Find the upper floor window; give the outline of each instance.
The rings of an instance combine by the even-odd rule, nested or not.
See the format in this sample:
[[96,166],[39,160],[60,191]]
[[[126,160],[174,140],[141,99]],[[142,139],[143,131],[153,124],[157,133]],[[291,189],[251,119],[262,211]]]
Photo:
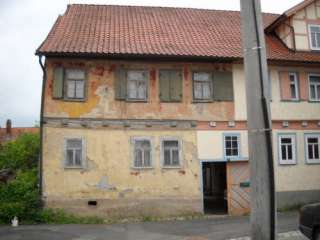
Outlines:
[[65,97],[68,99],[84,99],[85,95],[85,72],[82,70],[69,69],[67,70],[66,71],[66,76],[65,81],[66,93]]
[[278,146],[279,156],[279,163],[284,165],[295,164],[296,162],[296,154],[295,150],[296,146],[296,142],[295,135],[291,134],[282,134],[284,135],[279,135],[278,140],[279,148]]
[[136,168],[148,168],[152,167],[152,151],[151,140],[146,138],[134,138],[133,141],[133,153],[134,159],[133,166]]
[[311,45],[311,49],[316,50],[320,50],[320,25],[309,25],[309,36]]
[[161,145],[162,143],[161,149],[162,147],[161,153],[162,159],[162,163],[163,167],[180,167],[181,165],[181,143],[178,139],[170,138],[166,138],[168,139],[163,139]]
[[236,158],[240,156],[240,136],[237,134],[229,134],[224,136],[224,157],[227,158]]
[[70,167],[70,168],[74,167],[78,168],[83,167],[84,163],[84,143],[83,139],[79,138],[69,138],[71,139],[66,139],[65,146],[65,167]]
[[310,74],[309,77],[309,97],[310,101],[320,101],[320,75],[314,75]]
[[291,99],[294,100],[298,100],[299,98],[298,84],[298,80],[297,73],[289,73],[290,89]]
[[159,73],[159,97],[161,102],[180,102],[182,99],[183,94],[182,93],[183,89],[182,84],[182,72],[178,70],[160,70]]
[[86,76],[85,71],[81,69],[65,69],[61,67],[58,67],[54,69],[53,83],[53,98],[58,99],[76,100],[81,101],[85,99],[85,86],[86,80],[85,82]]
[[148,71],[142,70],[134,70],[118,69],[116,73],[115,80],[115,98],[119,100],[138,101],[146,101],[148,97]]
[[306,150],[305,148],[306,154],[306,159],[307,163],[320,163],[320,152],[319,154],[320,148],[320,134],[306,134],[305,136],[305,140]]
[[222,71],[215,72],[193,72],[193,95],[194,101],[206,102],[217,101],[233,101],[233,79],[232,72]]

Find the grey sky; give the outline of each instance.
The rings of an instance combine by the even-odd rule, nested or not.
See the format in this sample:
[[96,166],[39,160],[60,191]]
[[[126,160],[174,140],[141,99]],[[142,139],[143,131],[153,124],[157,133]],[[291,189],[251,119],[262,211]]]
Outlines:
[[[36,49],[46,37],[57,16],[65,11],[67,4],[74,3],[85,3],[106,4],[129,5],[166,6],[235,10],[239,10],[240,6],[240,0],[51,0],[0,0],[0,29],[1,29],[0,42],[0,127],[3,127],[7,118],[13,119],[13,126],[33,126],[35,121],[39,119],[42,73],[38,63],[38,59],[34,54]],[[262,0],[262,8],[263,12],[282,13],[302,0]]]

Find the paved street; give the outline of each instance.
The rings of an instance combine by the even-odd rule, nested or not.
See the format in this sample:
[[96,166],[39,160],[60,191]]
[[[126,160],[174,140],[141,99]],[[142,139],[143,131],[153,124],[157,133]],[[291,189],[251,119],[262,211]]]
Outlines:
[[[22,226],[15,228],[4,226],[0,227],[0,239],[3,240],[110,240],[125,240],[129,239],[138,240],[163,240],[203,240],[212,239],[216,240],[237,239],[248,240],[249,228],[248,217],[213,217],[215,218],[202,220],[178,221],[133,223],[106,225],[50,225]],[[284,214],[279,214],[278,221],[278,232],[280,232],[280,240],[305,240],[297,230],[297,213],[286,213]]]

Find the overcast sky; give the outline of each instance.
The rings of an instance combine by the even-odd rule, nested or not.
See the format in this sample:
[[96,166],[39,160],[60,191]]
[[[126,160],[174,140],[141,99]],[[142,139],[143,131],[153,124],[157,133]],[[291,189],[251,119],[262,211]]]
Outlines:
[[[129,5],[166,6],[234,10],[240,10],[240,0],[55,0],[51,1],[45,0],[0,0],[0,75],[0,127],[4,126],[6,119],[10,118],[13,122],[13,126],[33,126],[39,118],[41,90],[42,74],[37,58],[34,54],[35,50],[45,38],[57,17],[65,11],[67,4],[74,3],[85,3],[106,4]],[[300,2],[302,0],[262,0],[262,10],[265,12],[282,13],[289,8]]]

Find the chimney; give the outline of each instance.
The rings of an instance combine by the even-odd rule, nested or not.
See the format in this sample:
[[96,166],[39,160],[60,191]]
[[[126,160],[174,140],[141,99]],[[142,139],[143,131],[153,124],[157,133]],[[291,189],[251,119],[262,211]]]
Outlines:
[[10,119],[9,118],[6,122],[6,132],[9,136],[10,135],[12,131],[11,127],[12,129],[12,123]]

